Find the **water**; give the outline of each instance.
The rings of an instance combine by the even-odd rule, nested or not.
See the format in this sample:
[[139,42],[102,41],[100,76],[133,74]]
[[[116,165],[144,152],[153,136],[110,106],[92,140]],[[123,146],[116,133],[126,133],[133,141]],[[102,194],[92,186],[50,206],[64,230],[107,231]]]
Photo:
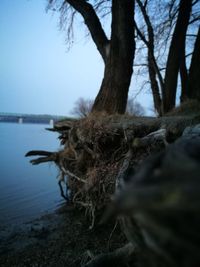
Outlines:
[[56,178],[58,171],[54,164],[47,163],[35,166],[32,166],[29,162],[30,158],[25,158],[24,155],[31,150],[39,150],[56,151],[60,145],[56,134],[45,130],[46,125],[26,124],[4,123],[0,123],[0,225],[17,224],[34,219],[45,213],[53,210],[62,203]]

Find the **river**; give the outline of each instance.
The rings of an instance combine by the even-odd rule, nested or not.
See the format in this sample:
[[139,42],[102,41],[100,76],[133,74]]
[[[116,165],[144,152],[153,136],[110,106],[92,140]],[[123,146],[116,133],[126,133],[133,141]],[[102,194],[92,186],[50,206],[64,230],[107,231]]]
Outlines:
[[59,142],[56,133],[50,132],[45,130],[45,127],[49,127],[49,125],[26,124],[8,123],[0,123],[0,204],[0,226],[6,225],[23,223],[36,218],[48,212],[55,210],[63,201],[60,195],[56,178],[58,171],[54,164],[49,163],[33,166],[29,162],[30,158],[25,158],[24,155],[31,150],[39,150],[56,151],[59,147]]

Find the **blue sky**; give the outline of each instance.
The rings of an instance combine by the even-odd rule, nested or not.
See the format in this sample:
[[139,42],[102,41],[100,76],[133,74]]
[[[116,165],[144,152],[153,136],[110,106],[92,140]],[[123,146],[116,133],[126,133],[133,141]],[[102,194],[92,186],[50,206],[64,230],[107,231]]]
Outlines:
[[[99,89],[103,75],[103,62],[94,44],[88,38],[84,39],[85,30],[79,26],[74,44],[68,52],[65,40],[65,33],[58,30],[58,18],[50,13],[45,13],[46,0],[0,0],[0,51],[1,55],[0,66],[0,112],[44,114],[69,115],[76,100],[81,97],[94,99]],[[149,106],[150,95],[138,95],[137,100],[145,107]],[[131,96],[137,94],[137,87],[132,85],[130,91]]]

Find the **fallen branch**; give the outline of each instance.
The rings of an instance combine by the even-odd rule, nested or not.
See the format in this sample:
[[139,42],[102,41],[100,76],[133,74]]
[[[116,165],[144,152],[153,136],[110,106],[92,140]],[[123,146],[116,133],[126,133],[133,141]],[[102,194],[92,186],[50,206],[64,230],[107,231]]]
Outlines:
[[67,175],[78,180],[79,181],[83,183],[85,183],[87,182],[83,179],[74,174],[68,170],[65,169],[63,165],[60,165],[61,170]]

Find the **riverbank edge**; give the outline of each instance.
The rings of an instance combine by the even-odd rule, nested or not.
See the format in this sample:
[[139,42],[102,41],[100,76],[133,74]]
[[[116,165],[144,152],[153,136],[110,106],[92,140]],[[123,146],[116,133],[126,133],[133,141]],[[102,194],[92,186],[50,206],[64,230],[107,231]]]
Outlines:
[[125,236],[121,233],[119,225],[116,228],[115,221],[105,226],[98,226],[91,230],[88,227],[88,222],[85,217],[83,212],[68,205],[64,205],[54,212],[45,215],[35,220],[21,225],[14,231],[0,241],[0,266],[9,267],[20,267],[29,266],[27,267],[39,266],[43,267],[48,266],[66,266],[71,267],[80,266],[90,260],[92,256],[111,251],[121,246],[125,241]]

